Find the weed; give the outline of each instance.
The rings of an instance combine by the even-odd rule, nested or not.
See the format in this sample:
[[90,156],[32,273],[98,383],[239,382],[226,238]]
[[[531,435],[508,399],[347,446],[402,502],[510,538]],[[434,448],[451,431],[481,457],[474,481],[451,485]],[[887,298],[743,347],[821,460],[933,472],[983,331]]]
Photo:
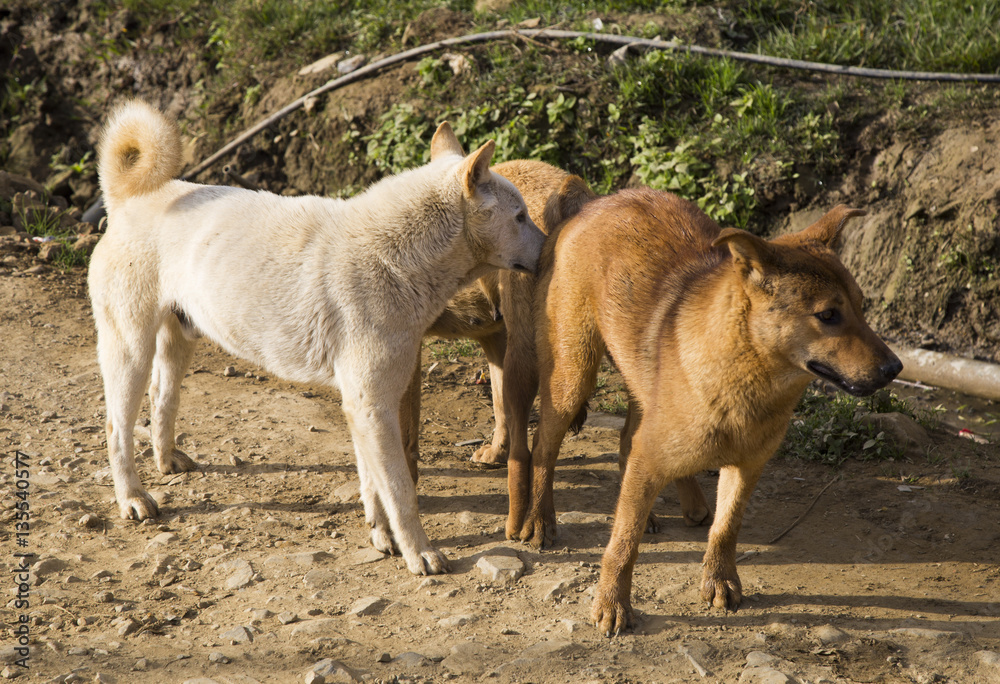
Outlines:
[[63,246],[53,261],[57,266],[65,270],[75,266],[82,266],[87,264],[87,255],[83,252],[75,250],[72,246],[78,236],[69,229],[62,228],[60,212],[51,210],[46,207],[39,209],[29,209],[19,208],[15,210],[25,231],[31,236],[59,242]]
[[425,344],[433,359],[438,360],[446,359],[454,363],[463,357],[480,357],[484,355],[481,348],[475,341],[468,339],[435,339]]

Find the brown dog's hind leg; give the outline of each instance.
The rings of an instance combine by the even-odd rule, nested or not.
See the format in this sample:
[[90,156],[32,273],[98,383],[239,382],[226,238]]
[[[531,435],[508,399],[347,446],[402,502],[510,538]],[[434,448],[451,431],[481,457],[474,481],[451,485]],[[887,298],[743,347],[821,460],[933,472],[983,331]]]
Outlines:
[[[631,452],[633,436],[641,420],[641,412],[635,400],[630,398],[625,423],[620,434],[619,467],[623,479],[626,468],[629,454]],[[658,533],[661,527],[655,515],[650,511],[647,522],[646,529],[647,533]]]
[[158,469],[161,473],[166,474],[197,470],[197,464],[183,452],[176,448],[175,437],[175,424],[179,405],[182,380],[193,355],[195,342],[185,336],[178,318],[171,313],[158,331],[149,392],[151,415],[151,430],[153,449]]
[[421,357],[418,353],[417,362],[409,384],[403,396],[400,406],[400,426],[404,453],[413,483],[417,485],[419,474],[418,468],[419,456],[419,444],[422,376],[421,363]]
[[699,484],[694,476],[676,479],[674,483],[676,487],[685,524],[690,527],[701,525],[711,520],[711,512],[704,494]]
[[492,442],[479,448],[473,455],[470,460],[474,462],[486,464],[502,464],[507,462],[509,442],[503,395],[504,391],[504,362],[506,350],[506,334],[503,330],[479,340],[488,361],[490,373],[490,380],[495,420],[495,425]]
[[602,634],[609,637],[633,626],[633,616],[630,598],[634,564],[636,560],[640,541],[649,519],[649,515],[656,496],[664,484],[664,478],[658,473],[648,472],[642,459],[633,455],[625,470],[615,515],[611,538],[603,556],[601,572],[591,610],[591,618]]
[[735,556],[737,538],[746,506],[767,460],[760,463],[750,463],[739,466],[726,466],[721,469],[718,489],[716,518],[709,532],[708,546],[703,562],[702,598],[714,607],[737,611],[742,600],[742,589],[736,566]]

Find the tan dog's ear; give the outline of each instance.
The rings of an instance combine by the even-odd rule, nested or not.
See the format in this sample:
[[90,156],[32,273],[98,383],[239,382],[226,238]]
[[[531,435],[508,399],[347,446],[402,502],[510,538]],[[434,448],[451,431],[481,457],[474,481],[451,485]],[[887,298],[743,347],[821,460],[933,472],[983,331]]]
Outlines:
[[539,227],[547,234],[556,228],[559,224],[577,214],[586,203],[597,197],[582,178],[576,175],[569,175],[562,183],[558,191],[552,194],[547,200],[543,214],[543,221],[544,225]]
[[454,133],[448,121],[443,121],[437,129],[432,138],[430,150],[431,160],[435,160],[439,158],[450,154],[464,156],[464,151],[460,143]]
[[847,221],[853,217],[867,215],[865,210],[851,208],[842,204],[832,209],[816,222],[799,233],[799,238],[815,240],[822,243],[830,249],[836,248],[843,228]]
[[748,232],[734,228],[725,228],[713,242],[713,246],[726,245],[730,250],[735,266],[742,271],[748,272],[753,279],[763,278],[768,266],[775,258],[774,249],[764,240]]
[[466,197],[474,197],[478,191],[478,186],[489,181],[491,173],[489,167],[496,144],[492,140],[486,142],[477,150],[468,156],[462,164],[460,171],[464,193]]

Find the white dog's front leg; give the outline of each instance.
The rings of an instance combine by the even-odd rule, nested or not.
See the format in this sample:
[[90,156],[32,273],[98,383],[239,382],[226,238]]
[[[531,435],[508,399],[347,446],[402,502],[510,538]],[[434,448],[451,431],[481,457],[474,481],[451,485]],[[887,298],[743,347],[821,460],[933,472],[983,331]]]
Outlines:
[[[366,517],[373,528],[372,543],[381,551],[391,550],[393,541],[412,573],[420,575],[444,573],[449,570],[447,558],[431,545],[419,521],[416,491],[403,450],[398,415],[399,399],[376,402],[377,407],[362,399],[366,393],[351,394],[342,381],[342,394],[356,452]],[[392,538],[386,539],[383,520],[387,521]]]

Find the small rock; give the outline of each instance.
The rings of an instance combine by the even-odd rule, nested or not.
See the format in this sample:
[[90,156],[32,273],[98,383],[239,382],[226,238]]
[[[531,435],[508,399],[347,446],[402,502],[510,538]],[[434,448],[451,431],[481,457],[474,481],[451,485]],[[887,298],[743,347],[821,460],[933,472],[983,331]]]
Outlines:
[[67,654],[71,656],[84,656],[89,655],[90,651],[84,647],[73,647],[67,650]]
[[575,620],[569,619],[561,619],[560,624],[562,625],[566,632],[571,634],[581,630],[587,626],[583,623]]
[[309,670],[305,675],[304,680],[305,684],[326,684],[326,678],[322,675],[316,672]]
[[251,611],[251,618],[254,620],[263,620],[273,615],[273,613],[268,609],[264,608],[262,609],[256,609]]
[[136,632],[141,626],[139,622],[129,617],[118,625],[117,632],[120,636],[128,636]]
[[485,661],[486,649],[475,642],[467,641],[456,644],[452,647],[449,655],[442,660],[441,665],[446,669],[458,675],[475,675],[481,673],[485,668]]
[[479,559],[476,566],[492,581],[496,582],[509,583],[515,581],[522,576],[525,570],[524,563],[518,558],[513,550],[503,547],[499,547],[488,552]]
[[79,526],[88,529],[95,529],[103,527],[103,520],[98,516],[88,513],[81,517],[78,522]]
[[40,260],[48,262],[56,260],[61,255],[65,249],[65,247],[61,242],[55,241],[51,241],[42,244],[39,249],[38,256]]
[[571,656],[585,650],[583,645],[562,639],[555,639],[550,641],[545,641],[537,643],[523,650],[519,657],[524,658],[555,658]]
[[229,458],[231,465],[235,466],[239,466],[243,464],[243,460],[234,454],[230,454],[230,458]]
[[555,600],[564,596],[573,588],[579,585],[579,579],[575,578],[562,579],[543,587],[543,593],[542,600],[550,602]]
[[318,568],[308,571],[303,578],[303,582],[306,587],[313,589],[323,589],[328,588],[336,584],[340,578],[340,574],[331,570]]
[[386,559],[387,555],[379,551],[373,547],[368,547],[370,548],[363,549],[354,554],[351,558],[351,564],[356,566],[380,561]]
[[294,613],[289,611],[285,611],[277,614],[277,620],[283,625],[291,624],[297,621],[299,617]]
[[476,621],[478,616],[471,614],[461,614],[440,619],[437,624],[440,628],[450,629]]
[[392,664],[405,668],[425,667],[431,665],[431,660],[421,654],[414,652],[405,652],[392,659]]
[[830,625],[823,625],[816,628],[812,631],[812,636],[818,640],[821,645],[835,645],[849,640],[850,636],[844,631]]
[[220,635],[220,639],[233,645],[253,642],[253,633],[246,627],[241,625],[230,629]]
[[617,67],[621,67],[627,65],[628,45],[624,45],[613,51],[608,57],[607,61],[610,66]]
[[315,663],[309,671],[323,677],[324,682],[352,682],[356,680],[354,673],[342,663],[338,661],[330,659],[324,659]]
[[360,499],[360,483],[355,480],[351,480],[337,487],[333,492],[333,498],[340,503],[349,503]]
[[148,667],[148,660],[145,658],[139,658],[133,666],[133,670],[141,671],[145,671]]
[[100,239],[100,234],[90,234],[80,236],[72,245],[73,250],[89,255],[92,253],[97,244]]
[[31,568],[31,573],[39,577],[44,577],[50,574],[61,571],[68,566],[67,562],[57,558],[51,557],[36,562]]
[[209,662],[225,664],[230,663],[230,659],[221,652],[212,652],[209,656]]
[[391,653],[386,652],[382,652],[375,661],[381,663],[387,663],[392,661]]
[[342,74],[350,73],[363,66],[366,62],[365,56],[361,55],[356,55],[352,57],[341,61],[337,63],[337,70]]
[[381,614],[389,604],[389,600],[379,597],[364,597],[356,601],[348,611],[349,614],[360,616],[369,616]]
[[307,566],[333,557],[329,554],[322,551],[309,551],[291,554],[288,558],[297,564]]
[[961,632],[937,630],[922,628],[898,628],[889,631],[892,633],[933,640],[954,639],[963,637],[964,636]]
[[96,684],[116,684],[117,681],[116,678],[106,673],[97,672],[92,681]]
[[228,366],[223,370],[222,375],[225,377],[233,377],[237,376],[237,372],[234,366]]
[[178,540],[177,535],[171,532],[162,532],[156,536],[147,543],[146,548],[148,550],[163,546],[167,546]]
[[95,594],[93,598],[96,603],[110,603],[114,601],[114,594],[110,591],[100,591]]
[[298,71],[298,75],[302,76],[321,73],[334,68],[338,62],[342,60],[344,54],[338,52],[326,56],[309,65],[303,67]]
[[244,588],[253,581],[255,574],[251,565],[248,561],[241,559],[237,559],[224,565],[225,569],[234,571],[232,575],[226,580],[225,585],[227,589],[234,590]]

